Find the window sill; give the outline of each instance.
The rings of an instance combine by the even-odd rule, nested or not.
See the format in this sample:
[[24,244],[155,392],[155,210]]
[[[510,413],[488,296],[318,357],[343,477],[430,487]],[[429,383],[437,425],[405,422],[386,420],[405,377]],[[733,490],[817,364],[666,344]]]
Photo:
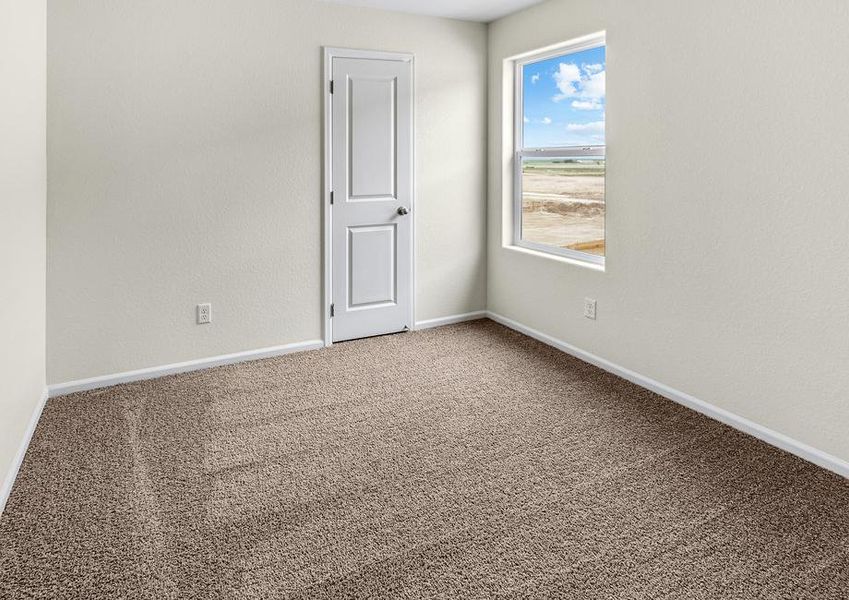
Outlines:
[[503,245],[504,249],[522,254],[546,259],[561,263],[580,267],[599,272],[605,272],[605,264],[598,264],[578,259],[528,248],[516,245]]

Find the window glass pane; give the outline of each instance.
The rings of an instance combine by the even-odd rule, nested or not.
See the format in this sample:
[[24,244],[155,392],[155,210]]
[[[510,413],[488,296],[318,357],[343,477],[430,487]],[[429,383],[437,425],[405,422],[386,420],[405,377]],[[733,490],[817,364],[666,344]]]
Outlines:
[[600,156],[588,157],[540,158],[524,158],[522,162],[521,192],[522,196],[522,240],[604,256],[605,252],[605,234],[604,230],[605,208],[605,158]]
[[522,68],[522,109],[524,148],[533,148],[604,145],[606,56],[605,47],[601,46],[526,64]]

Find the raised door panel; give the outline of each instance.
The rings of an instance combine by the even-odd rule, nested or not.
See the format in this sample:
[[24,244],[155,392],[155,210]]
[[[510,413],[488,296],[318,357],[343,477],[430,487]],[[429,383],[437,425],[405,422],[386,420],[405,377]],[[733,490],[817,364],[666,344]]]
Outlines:
[[358,201],[376,199],[391,199],[397,197],[396,179],[397,165],[396,145],[397,135],[396,78],[370,78],[351,76],[348,80],[349,118],[349,200]]
[[397,296],[397,240],[395,224],[348,227],[348,308],[353,310],[376,307],[395,303]]

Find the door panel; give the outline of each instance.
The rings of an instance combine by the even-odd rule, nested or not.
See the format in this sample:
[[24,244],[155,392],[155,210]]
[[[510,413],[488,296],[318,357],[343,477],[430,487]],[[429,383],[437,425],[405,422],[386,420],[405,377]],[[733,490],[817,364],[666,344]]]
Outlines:
[[348,229],[349,235],[348,260],[349,308],[354,309],[372,306],[379,303],[395,304],[397,297],[396,224],[386,225],[352,227]]
[[396,89],[396,79],[392,77],[383,79],[349,78],[350,118],[350,199],[364,200],[373,198],[396,199],[395,177],[396,167],[395,138]]
[[411,61],[341,58],[332,58],[332,76],[333,80],[331,136],[331,183],[334,201],[331,207],[331,278],[334,313],[332,320],[332,340],[338,341],[405,330],[412,326],[412,278],[413,260],[412,67]]

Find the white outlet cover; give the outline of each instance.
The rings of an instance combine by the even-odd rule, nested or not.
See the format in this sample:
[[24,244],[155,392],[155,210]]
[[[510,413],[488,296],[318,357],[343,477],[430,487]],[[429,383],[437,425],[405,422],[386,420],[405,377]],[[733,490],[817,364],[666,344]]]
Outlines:
[[210,303],[197,304],[197,324],[207,324],[212,322],[212,309]]
[[589,319],[596,320],[597,300],[589,298],[585,298],[584,303],[584,316]]

